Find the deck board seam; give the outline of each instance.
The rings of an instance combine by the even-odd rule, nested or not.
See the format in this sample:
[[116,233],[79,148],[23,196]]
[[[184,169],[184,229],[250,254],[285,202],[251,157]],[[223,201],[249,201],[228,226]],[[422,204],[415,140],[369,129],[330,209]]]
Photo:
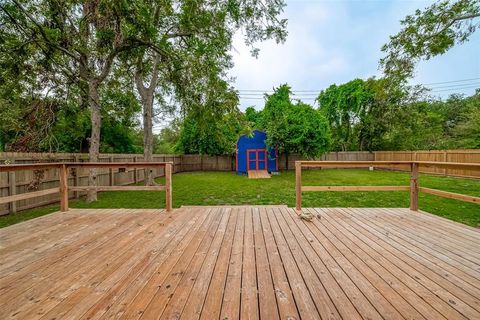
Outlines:
[[[217,229],[218,225],[216,225],[216,220],[217,214],[213,215],[212,214],[212,218],[202,237],[197,246],[190,256],[186,256],[187,262],[186,267],[185,265],[185,270],[187,270],[195,255],[208,235],[211,228]],[[176,266],[184,255],[182,255],[175,265],[172,268],[169,272],[167,277],[163,280],[156,292],[151,298],[149,302],[145,307],[139,318],[140,319],[144,318],[145,315],[149,309],[158,293],[160,292],[160,289],[171,274],[171,270]],[[180,279],[176,282],[175,287],[171,293],[169,298],[168,296],[160,314],[156,319],[159,319],[167,307],[169,303],[171,298],[175,292],[178,287],[178,285],[186,274],[183,274]],[[197,233],[201,231],[201,228]]]
[[[441,252],[435,255],[428,251],[416,245],[410,241],[406,240],[402,237],[395,234],[391,234],[396,238],[389,237],[389,239],[400,246],[413,253],[420,256],[434,264],[440,263],[445,264],[456,270],[461,273],[465,276],[472,277],[472,275],[464,270],[460,269],[458,265],[464,265],[457,261],[457,265],[440,258],[438,254],[450,258],[450,257]],[[365,220],[364,223],[370,228],[379,232],[384,228],[379,225],[374,221]],[[403,251],[395,247],[395,251],[403,253]],[[416,248],[419,252],[412,251],[412,248]],[[470,284],[480,290],[480,288],[475,286],[476,285]],[[361,219],[357,217],[353,217],[353,219]],[[409,245],[403,244],[403,242],[407,243]],[[382,243],[386,241],[382,239]],[[370,234],[372,232],[367,230]],[[400,243],[398,239],[402,240]],[[411,255],[404,253],[408,256]]]
[[[348,242],[355,243],[356,250],[360,250],[357,252],[353,252],[359,259],[364,260],[360,257],[364,254],[368,256],[372,261],[371,263],[366,263],[372,271],[376,273],[383,281],[389,285],[392,291],[396,292],[397,295],[402,298],[404,302],[419,313],[422,314],[422,311],[420,310],[418,305],[414,305],[410,300],[412,294],[422,301],[433,310],[439,314],[436,317],[440,316],[445,317],[440,311],[435,309],[427,300],[418,293],[418,290],[414,289],[412,286],[405,282],[405,278],[397,274],[398,273],[408,275],[402,268],[397,268],[395,263],[386,257],[382,256],[384,260],[391,264],[393,270],[398,269],[398,271],[394,273],[391,269],[386,267],[383,263],[377,262],[378,258],[372,256],[372,253],[363,248],[354,240],[349,237]],[[333,224],[329,222],[330,226],[344,235],[348,234],[362,242],[368,247],[377,255],[382,255],[378,252],[367,243],[342,225],[337,222]],[[391,284],[386,278],[386,277],[394,279],[399,284],[411,294],[402,293]],[[341,242],[346,246],[352,248],[344,241]],[[426,311],[427,313],[422,316],[430,315],[431,311]],[[377,265],[379,266],[374,269],[372,263]],[[409,281],[417,283],[414,278]],[[383,270],[387,271],[384,274],[379,272]],[[427,290],[428,293],[433,294],[433,293]],[[380,271],[376,270],[380,267]],[[332,233],[335,233],[331,230]]]
[[[420,282],[421,278],[419,279],[413,276],[403,268],[398,267],[398,265],[389,258],[384,255],[378,250],[372,248],[372,250],[376,252],[400,270],[411,277],[413,281],[417,283],[426,290],[430,292],[434,297],[439,295],[434,292],[430,286],[426,286],[426,284]],[[427,282],[439,287],[442,289],[447,290],[442,287],[433,280],[427,275],[419,271],[413,266],[408,262],[404,261],[394,254],[390,252],[389,256],[393,258],[399,259],[406,266],[424,276]],[[444,304],[454,309],[458,312],[463,314],[463,312],[457,308],[450,305],[448,299],[438,297]],[[369,239],[379,247],[384,248],[380,244],[366,235],[363,235],[364,237]],[[455,295],[448,291],[447,292],[458,300],[463,301]],[[364,240],[358,239],[366,245],[368,245]],[[366,229],[366,233],[371,235],[373,234]],[[360,238],[352,233],[351,234],[356,238]],[[408,286],[402,279],[398,279]],[[430,305],[439,311],[434,305]],[[359,230],[354,227],[352,228]],[[472,308],[471,306],[468,307]]]

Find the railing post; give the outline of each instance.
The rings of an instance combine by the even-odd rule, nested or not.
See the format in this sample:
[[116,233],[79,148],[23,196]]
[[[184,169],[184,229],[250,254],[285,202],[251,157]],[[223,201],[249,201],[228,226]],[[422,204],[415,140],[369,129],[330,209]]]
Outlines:
[[68,182],[67,169],[64,163],[59,169],[60,192],[60,209],[63,213],[64,212],[68,211],[68,200],[69,202],[68,195]]
[[171,212],[172,208],[172,164],[168,162],[165,166],[165,176],[166,196],[166,210]]
[[418,179],[419,171],[418,167],[418,163],[414,162],[413,161],[411,165],[410,186],[410,210],[414,211],[418,211],[419,206],[418,203],[418,196],[419,190]]
[[301,163],[300,161],[296,161],[295,164],[295,173],[296,179],[295,179],[296,199],[296,210],[301,210],[302,195],[301,192]]

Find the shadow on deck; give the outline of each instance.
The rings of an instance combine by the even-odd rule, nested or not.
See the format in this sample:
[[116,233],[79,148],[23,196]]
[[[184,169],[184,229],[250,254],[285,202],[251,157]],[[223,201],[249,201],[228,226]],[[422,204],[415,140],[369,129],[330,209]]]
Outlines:
[[459,319],[463,318],[480,319],[480,231],[430,214],[414,212],[407,209],[359,209],[349,208],[305,209],[318,216],[310,222],[299,219],[293,209],[282,206],[239,206],[235,207],[183,207],[170,213],[160,210],[105,209],[101,210],[73,209],[65,213],[56,213],[8,227],[0,230],[0,319],[38,319],[121,318],[136,319],[176,318],[191,319],[320,319],[332,318],[355,319]]

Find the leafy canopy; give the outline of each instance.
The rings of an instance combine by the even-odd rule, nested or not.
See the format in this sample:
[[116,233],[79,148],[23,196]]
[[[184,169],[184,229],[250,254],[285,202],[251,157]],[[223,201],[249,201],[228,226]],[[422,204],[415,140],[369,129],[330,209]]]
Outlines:
[[284,84],[274,90],[274,94],[266,95],[266,101],[264,109],[261,116],[261,127],[267,134],[267,145],[276,146],[280,153],[298,153],[308,158],[315,158],[328,151],[330,146],[330,130],[328,122],[320,112],[312,108],[311,106],[300,101],[292,102],[290,98],[291,90],[289,86]]
[[455,45],[466,42],[473,33],[477,30],[480,25],[480,1],[476,0],[460,0],[454,1],[444,0],[440,0],[423,10],[416,10],[414,14],[406,16],[401,22],[403,29],[397,34],[390,37],[390,42],[383,46],[382,50],[386,55],[381,59],[380,64],[387,77],[402,81],[410,77],[414,74],[415,65],[422,59],[428,60],[433,57],[444,53]]

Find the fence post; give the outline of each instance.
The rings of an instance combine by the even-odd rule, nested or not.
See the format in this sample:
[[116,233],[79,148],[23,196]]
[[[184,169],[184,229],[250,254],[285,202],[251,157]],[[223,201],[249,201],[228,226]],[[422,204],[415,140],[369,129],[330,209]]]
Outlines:
[[302,201],[301,196],[302,198],[301,189],[301,163],[300,161],[296,161],[295,164],[295,174],[296,180],[295,184],[296,194],[296,210],[301,210],[301,203]]
[[419,190],[418,181],[418,173],[419,175],[418,163],[414,162],[413,161],[411,165],[410,186],[410,210],[414,211],[418,211],[419,206],[418,203],[418,188]]
[[[113,168],[109,168],[109,184],[110,186],[114,186],[115,182],[114,184],[114,173]],[[112,156],[109,157],[109,162],[112,163],[114,162],[114,157]]]
[[[8,174],[9,192],[9,196],[15,195],[16,193],[16,176],[15,171],[10,171],[6,174]],[[9,205],[9,213],[11,214],[15,214],[17,211],[17,206],[16,201],[12,201]],[[14,162],[14,160],[12,160],[12,165]]]
[[60,194],[60,210],[63,212],[68,211],[68,180],[67,169],[65,165],[66,164],[64,164],[59,167]]
[[[443,153],[443,162],[447,162],[447,152],[446,149]],[[443,174],[446,175],[447,175],[447,168],[444,168],[443,171],[444,171]]]
[[168,162],[165,166],[165,175],[166,195],[166,210],[171,212],[172,208],[172,164]]
[[[79,176],[80,168],[76,168],[75,171],[74,182],[74,186],[79,186]],[[75,154],[73,159],[75,163],[78,163],[79,161],[79,156]],[[80,197],[80,193],[77,191],[74,192],[74,197],[77,199],[81,198]]]
[[[135,166],[134,171],[134,184],[137,184],[138,182],[137,172],[137,168]],[[137,157],[135,156],[133,156],[133,161],[134,163],[137,162]]]

